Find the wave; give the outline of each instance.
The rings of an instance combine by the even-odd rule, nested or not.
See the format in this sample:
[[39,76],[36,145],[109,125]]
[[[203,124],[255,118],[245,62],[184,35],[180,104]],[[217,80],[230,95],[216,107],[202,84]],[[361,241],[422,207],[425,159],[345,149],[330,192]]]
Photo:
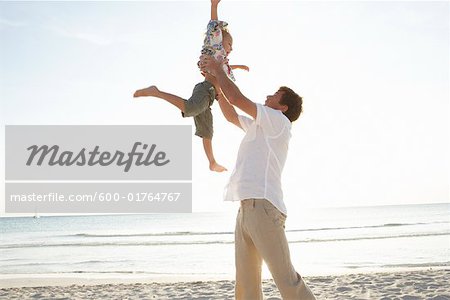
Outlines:
[[[145,275],[165,275],[170,276],[177,275],[175,276],[186,275],[226,275],[226,273],[219,273],[215,272],[211,273],[205,273],[201,272],[197,273],[193,272],[152,272],[145,270],[109,270],[105,271],[93,270],[84,270],[62,271],[54,271],[36,272],[36,269],[31,272],[17,273],[17,271],[11,272],[4,272],[0,271],[0,274],[5,275],[12,274],[16,275],[37,274],[93,274],[91,275],[100,274],[122,274]],[[360,269],[369,268],[373,271],[374,269],[382,271],[384,269],[391,269],[398,270],[398,268],[403,268],[412,270],[416,268],[446,268],[450,266],[450,261],[444,261],[440,262],[422,263],[413,264],[415,263],[402,264],[404,263],[394,264],[381,264],[365,266],[360,264],[356,265],[348,265],[344,268],[353,269]]]
[[358,229],[379,228],[397,227],[406,226],[424,225],[437,224],[441,224],[450,223],[450,222],[442,221],[444,222],[439,222],[417,223],[390,223],[378,225],[360,226],[337,227],[311,228],[313,229],[300,229],[288,230],[285,232],[302,232],[317,231],[338,230]]
[[347,241],[368,240],[386,239],[401,238],[411,238],[420,237],[441,236],[450,235],[450,232],[443,232],[441,233],[434,233],[412,234],[403,234],[391,236],[376,236],[356,237],[344,238],[322,239],[310,239],[294,241],[289,241],[289,243],[296,243],[313,242],[317,243],[318,242],[332,242]]
[[[65,265],[87,265],[111,263],[113,264],[120,263],[128,263],[131,261],[127,260],[86,260],[88,261],[68,262],[66,261],[62,263],[60,262],[47,262],[49,261],[41,262],[26,262],[22,263],[6,264],[2,264],[2,267],[7,267],[11,266],[18,267],[26,266],[31,267],[42,266]],[[18,259],[21,260],[23,259]]]
[[117,237],[147,237],[170,236],[193,236],[200,235],[198,236],[207,235],[219,235],[234,234],[234,232],[190,232],[186,231],[188,232],[173,232],[155,233],[151,233],[129,234],[97,234],[81,233],[70,235],[64,235],[61,237]]
[[[114,234],[104,234],[84,233],[80,233],[65,235],[60,235],[60,237],[92,237],[99,238],[106,237],[104,238],[125,237],[148,237],[171,236],[193,236],[216,235],[231,235],[235,233],[231,231],[215,232],[202,232],[180,231],[175,232],[147,233]],[[360,226],[334,227],[312,228],[302,229],[298,229],[286,230],[286,232],[307,232],[324,231],[339,230],[360,229],[379,228],[398,227],[405,226],[424,225],[446,223],[450,223],[450,222],[430,222],[428,223],[390,223],[378,225]]]
[[153,272],[145,271],[123,270],[110,270],[106,271],[90,270],[85,270],[63,271],[57,271],[53,272],[49,271],[41,272],[34,272],[34,269],[32,273],[19,273],[15,272],[11,273],[7,272],[0,272],[0,274],[6,275],[11,274],[18,275],[33,274],[133,274],[156,275],[174,275],[178,276],[183,275],[227,275],[227,273],[221,272],[216,272],[206,273],[200,272],[196,273],[192,272],[181,272],[177,271],[173,272]]
[[[24,248],[45,247],[86,247],[129,246],[169,246],[192,245],[201,245],[224,244],[232,244],[235,242],[231,240],[213,240],[211,241],[151,241],[143,242],[139,241],[107,242],[93,242],[73,243],[69,242],[65,243],[39,243],[17,244],[8,244],[0,245],[0,249]],[[295,240],[289,240],[288,243],[308,243],[331,242],[349,241],[368,240],[403,238],[429,237],[434,236],[441,236],[450,235],[450,232],[438,232],[434,233],[412,234],[402,234],[390,236],[366,236],[342,238],[305,239]]]

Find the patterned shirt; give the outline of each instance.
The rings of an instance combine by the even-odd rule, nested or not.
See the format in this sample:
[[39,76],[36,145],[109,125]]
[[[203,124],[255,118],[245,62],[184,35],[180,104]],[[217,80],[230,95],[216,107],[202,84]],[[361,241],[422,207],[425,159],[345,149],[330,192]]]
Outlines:
[[[221,60],[226,59],[227,55],[222,43],[223,38],[222,35],[222,30],[225,30],[228,24],[226,22],[217,20],[210,20],[207,26],[206,36],[205,37],[203,47],[201,53],[213,56],[216,60]],[[222,66],[225,72],[231,80],[235,81],[235,79],[231,67],[226,63]]]

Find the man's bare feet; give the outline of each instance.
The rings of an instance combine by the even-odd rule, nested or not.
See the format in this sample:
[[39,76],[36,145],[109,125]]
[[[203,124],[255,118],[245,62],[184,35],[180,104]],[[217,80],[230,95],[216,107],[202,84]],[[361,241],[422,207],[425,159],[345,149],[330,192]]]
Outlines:
[[138,90],[134,93],[133,97],[151,96],[157,96],[157,95],[159,92],[158,88],[155,86],[151,86],[146,88]]
[[223,172],[228,170],[224,167],[220,165],[215,162],[211,162],[209,167],[211,171],[219,172]]

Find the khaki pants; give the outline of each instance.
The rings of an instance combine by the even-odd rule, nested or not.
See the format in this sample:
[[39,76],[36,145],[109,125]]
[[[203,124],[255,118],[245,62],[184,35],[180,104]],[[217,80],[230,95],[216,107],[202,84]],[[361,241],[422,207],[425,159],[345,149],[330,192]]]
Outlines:
[[268,201],[264,199],[248,199],[242,201],[236,221],[235,238],[235,252],[236,278],[235,295],[238,300],[243,299],[254,300],[263,299],[261,284],[261,272],[262,260],[265,261],[279,290],[283,299],[302,299],[306,300],[315,299],[313,294],[302,278],[295,270],[291,263],[288,245],[284,230],[284,225],[286,217]]

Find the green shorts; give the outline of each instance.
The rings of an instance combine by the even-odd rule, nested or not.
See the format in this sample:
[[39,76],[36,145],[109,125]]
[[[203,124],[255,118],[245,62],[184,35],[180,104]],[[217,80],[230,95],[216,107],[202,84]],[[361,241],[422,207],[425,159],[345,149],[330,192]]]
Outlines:
[[213,119],[210,107],[213,104],[215,96],[215,91],[214,87],[211,83],[207,81],[203,81],[195,86],[191,97],[185,101],[185,108],[183,113],[182,111],[182,117],[194,117],[194,121],[196,129],[195,135],[196,135],[202,138],[212,139],[213,135]]

